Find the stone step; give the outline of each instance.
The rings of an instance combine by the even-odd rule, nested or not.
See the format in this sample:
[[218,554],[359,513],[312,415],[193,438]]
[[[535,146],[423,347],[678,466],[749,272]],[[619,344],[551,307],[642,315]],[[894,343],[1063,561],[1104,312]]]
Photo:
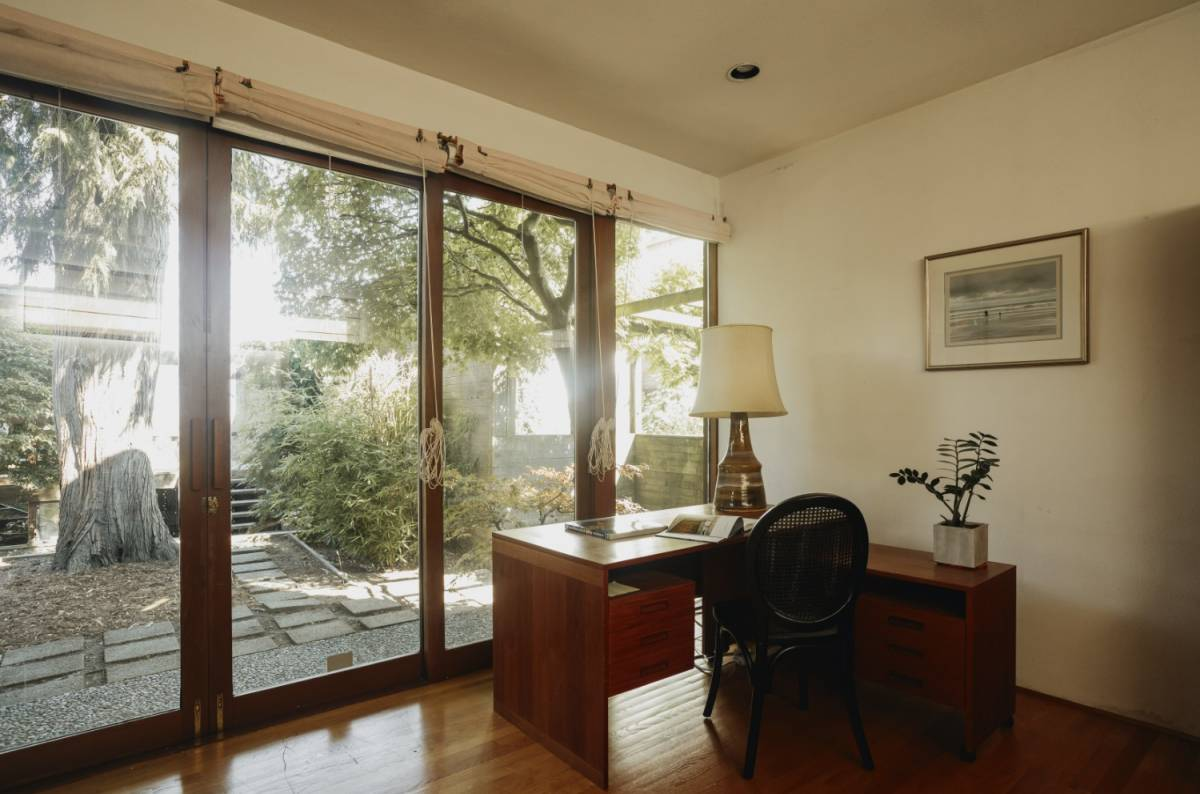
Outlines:
[[83,672],[74,672],[64,677],[47,680],[30,686],[11,688],[0,691],[0,706],[36,701],[73,691],[83,690],[85,681]]
[[297,582],[287,578],[253,581],[255,582],[241,583],[251,594],[287,592],[295,591],[298,587]]
[[364,599],[343,599],[338,602],[342,607],[356,616],[389,610],[400,609],[401,605],[395,601],[389,599],[375,598],[366,598]]
[[5,652],[3,658],[0,662],[0,667],[24,664],[33,661],[62,655],[83,650],[84,641],[82,637],[70,637],[36,645],[13,649]]
[[232,620],[238,620],[250,617],[254,615],[250,607],[243,605],[233,606],[231,613]]
[[418,619],[419,615],[415,612],[411,610],[399,610],[367,615],[359,618],[360,622],[368,629],[375,629],[398,624],[414,621]]
[[346,622],[342,620],[334,620],[329,622],[305,625],[286,631],[288,637],[297,645],[304,644],[352,633],[354,629]]
[[170,653],[129,662],[107,665],[105,669],[106,680],[110,683],[172,670],[180,668],[179,653]]
[[275,640],[268,636],[264,636],[245,639],[235,640],[233,643],[232,655],[236,657],[264,651],[271,650],[277,647]]
[[279,614],[274,617],[276,624],[281,628],[286,629],[298,626],[335,619],[334,613],[325,607],[307,609],[297,612]]
[[174,628],[171,622],[164,621],[146,625],[136,626],[124,629],[111,630],[104,633],[104,645],[115,645],[174,634]]
[[232,559],[234,563],[249,562],[265,560],[269,560],[269,554],[265,551],[259,548],[253,547],[242,549],[234,549],[232,552]]
[[303,592],[291,591],[267,593],[255,596],[257,600],[272,612],[282,610],[321,606],[321,602],[316,599],[306,596]]
[[274,568],[269,570],[255,571],[243,573],[236,573],[235,575],[238,580],[242,582],[253,582],[272,579],[284,578],[285,574],[278,568]]
[[279,570],[275,562],[269,560],[265,560],[242,563],[235,560],[232,566],[233,573],[248,573],[256,571],[271,570]]
[[400,597],[417,596],[420,592],[420,582],[417,580],[399,580],[397,581],[384,583],[383,588],[389,595]]
[[232,637],[236,639],[257,635],[263,633],[263,628],[258,618],[252,618],[236,621],[232,623]]
[[172,634],[171,636],[159,637],[118,645],[105,647],[104,658],[106,664],[159,655],[179,650],[179,640]]
[[42,659],[23,664],[0,666],[0,687],[6,687],[34,682],[57,677],[83,670],[83,653],[78,652]]

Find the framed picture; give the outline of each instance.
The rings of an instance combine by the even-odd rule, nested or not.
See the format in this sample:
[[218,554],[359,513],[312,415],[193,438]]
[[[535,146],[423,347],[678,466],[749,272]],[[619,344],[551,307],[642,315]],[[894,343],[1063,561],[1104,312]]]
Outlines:
[[926,370],[1079,363],[1088,361],[1088,229],[1076,230],[925,257],[926,303]]

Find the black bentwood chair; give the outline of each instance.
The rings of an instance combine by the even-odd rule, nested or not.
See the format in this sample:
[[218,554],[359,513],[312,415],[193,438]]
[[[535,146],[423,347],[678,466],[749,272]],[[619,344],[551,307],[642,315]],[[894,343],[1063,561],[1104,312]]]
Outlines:
[[765,695],[770,691],[774,668],[781,658],[797,650],[801,655],[801,704],[807,707],[807,664],[802,655],[827,646],[837,652],[843,696],[864,769],[874,769],[859,710],[853,670],[853,623],[856,601],[864,577],[868,553],[868,531],[861,512],[848,499],[826,494],[809,494],[790,498],[768,511],[750,532],[746,547],[748,600],[717,604],[713,610],[717,626],[715,656],[708,697],[704,711],[705,718],[711,717],[721,679],[721,662],[731,639],[740,649],[751,677],[753,700],[743,773],[744,778],[753,778]]

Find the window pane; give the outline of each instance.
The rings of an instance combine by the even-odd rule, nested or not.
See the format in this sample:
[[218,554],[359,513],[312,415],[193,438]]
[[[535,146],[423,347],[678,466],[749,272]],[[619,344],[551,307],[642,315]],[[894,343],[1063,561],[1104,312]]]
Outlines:
[[232,196],[231,373],[234,689],[239,694],[339,669],[338,655],[348,653],[354,666],[419,651],[417,424],[417,373],[419,192],[406,187],[242,151],[234,151]]
[[444,405],[447,448],[444,536],[446,589],[445,646],[455,647],[491,638],[491,530],[567,520],[574,516],[573,427],[574,362],[573,339],[576,229],[571,221],[448,192],[444,204]]
[[705,247],[702,241],[619,222],[617,228],[616,292],[617,296],[617,346],[615,362],[617,388],[616,441],[618,465],[617,495],[619,512],[659,509],[705,502],[706,458],[703,420],[687,415],[694,403],[699,379],[699,344],[705,316]]
[[178,490],[178,140],[169,133],[0,95],[0,459],[0,752],[177,708],[180,704]]

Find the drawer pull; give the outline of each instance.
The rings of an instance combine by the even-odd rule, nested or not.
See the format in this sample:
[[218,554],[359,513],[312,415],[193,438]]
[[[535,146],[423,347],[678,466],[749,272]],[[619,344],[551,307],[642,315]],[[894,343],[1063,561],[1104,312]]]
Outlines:
[[644,647],[661,642],[669,638],[669,631],[661,631],[656,633],[644,636],[640,640],[640,645]]
[[895,671],[889,670],[889,676],[891,679],[903,684],[917,688],[923,688],[923,679],[902,674]]
[[644,614],[662,611],[669,608],[669,604],[667,600],[663,600],[642,605],[640,608],[640,612]]
[[887,618],[888,624],[902,628],[918,631],[923,631],[924,627],[924,623],[916,620],[892,615]]
[[658,663],[647,666],[641,667],[639,673],[640,676],[645,676],[665,670],[668,668],[668,661],[665,660]]
[[888,643],[888,648],[898,653],[918,658],[922,658],[924,655],[923,651],[919,649],[894,643]]

